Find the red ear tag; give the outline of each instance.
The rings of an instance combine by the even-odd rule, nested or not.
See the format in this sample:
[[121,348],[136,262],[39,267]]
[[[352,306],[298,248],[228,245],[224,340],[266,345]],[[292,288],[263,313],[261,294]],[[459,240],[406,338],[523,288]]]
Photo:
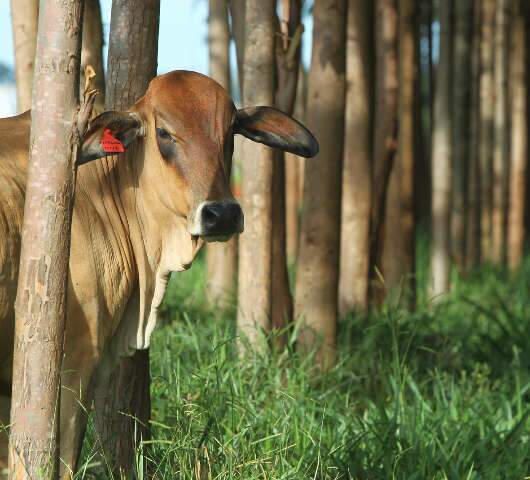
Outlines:
[[115,138],[110,130],[106,128],[103,133],[100,143],[102,145],[104,152],[109,153],[121,153],[125,152],[125,148],[121,141]]

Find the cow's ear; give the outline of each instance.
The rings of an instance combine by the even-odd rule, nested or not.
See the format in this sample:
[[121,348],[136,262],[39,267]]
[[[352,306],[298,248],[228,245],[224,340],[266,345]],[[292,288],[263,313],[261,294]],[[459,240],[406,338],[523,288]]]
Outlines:
[[234,133],[242,135],[254,141],[304,157],[313,157],[319,152],[319,146],[318,142],[311,132],[303,125],[288,115],[274,108],[270,107],[261,106],[242,109],[238,110],[236,115],[235,128]]
[[87,132],[84,137],[81,152],[77,162],[78,165],[107,156],[124,152],[138,137],[143,136],[143,124],[139,115],[131,112],[125,112],[107,111],[97,116],[91,121]]

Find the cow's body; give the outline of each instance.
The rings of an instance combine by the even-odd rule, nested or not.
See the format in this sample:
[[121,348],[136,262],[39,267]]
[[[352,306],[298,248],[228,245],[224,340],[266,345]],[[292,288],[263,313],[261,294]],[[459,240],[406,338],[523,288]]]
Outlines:
[[[79,402],[88,406],[97,392],[98,379],[110,373],[118,358],[147,347],[170,272],[188,268],[207,233],[197,218],[210,205],[229,205],[231,216],[235,207],[228,185],[232,146],[228,139],[233,137],[235,109],[231,100],[221,87],[207,77],[189,72],[174,72],[154,79],[147,94],[130,110],[143,119],[138,136],[126,157],[105,157],[78,168],[73,214],[61,407],[61,461],[75,468],[86,420]],[[30,130],[30,114],[0,120],[0,420],[6,424],[12,375],[11,369],[14,335],[14,314]],[[6,459],[5,438],[0,443],[0,464]],[[222,235],[240,232],[239,226],[227,226]],[[210,161],[208,169],[197,170],[197,162]],[[168,138],[162,124],[172,133]],[[213,229],[210,233],[212,238],[218,234]]]

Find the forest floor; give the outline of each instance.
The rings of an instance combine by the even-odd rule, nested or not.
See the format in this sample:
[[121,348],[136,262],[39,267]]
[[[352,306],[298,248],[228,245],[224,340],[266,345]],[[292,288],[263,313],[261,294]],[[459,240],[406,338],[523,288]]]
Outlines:
[[[500,269],[485,267],[465,280],[454,278],[454,291],[436,308],[427,301],[424,289],[418,288],[418,310],[413,314],[389,304],[377,315],[347,316],[340,323],[338,364],[332,371],[319,375],[311,374],[312,359],[302,360],[293,353],[256,357],[255,361],[239,362],[236,356],[235,311],[222,312],[207,308],[203,293],[204,265],[202,259],[188,272],[174,276],[163,309],[164,324],[157,329],[151,348],[152,376],[153,441],[142,446],[137,456],[146,458],[155,479],[519,479],[530,478],[530,258],[515,278]],[[77,478],[105,478],[90,433],[84,445],[83,466]],[[426,268],[420,269],[417,285],[425,285]]]

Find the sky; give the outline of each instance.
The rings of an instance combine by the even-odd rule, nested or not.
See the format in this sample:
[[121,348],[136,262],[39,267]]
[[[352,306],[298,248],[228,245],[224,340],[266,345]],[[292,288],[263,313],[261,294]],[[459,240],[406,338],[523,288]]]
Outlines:
[[[163,73],[177,69],[186,69],[208,74],[208,69],[207,29],[208,0],[161,0],[161,13],[160,18],[158,72]],[[9,0],[0,0],[0,61],[12,67],[14,62]],[[112,0],[101,0],[102,17],[106,39],[108,35]],[[311,19],[307,18],[305,27],[307,33],[303,36],[308,39],[311,28]],[[308,62],[310,53],[308,48],[304,48],[304,59]],[[310,44],[306,40],[304,44]]]

